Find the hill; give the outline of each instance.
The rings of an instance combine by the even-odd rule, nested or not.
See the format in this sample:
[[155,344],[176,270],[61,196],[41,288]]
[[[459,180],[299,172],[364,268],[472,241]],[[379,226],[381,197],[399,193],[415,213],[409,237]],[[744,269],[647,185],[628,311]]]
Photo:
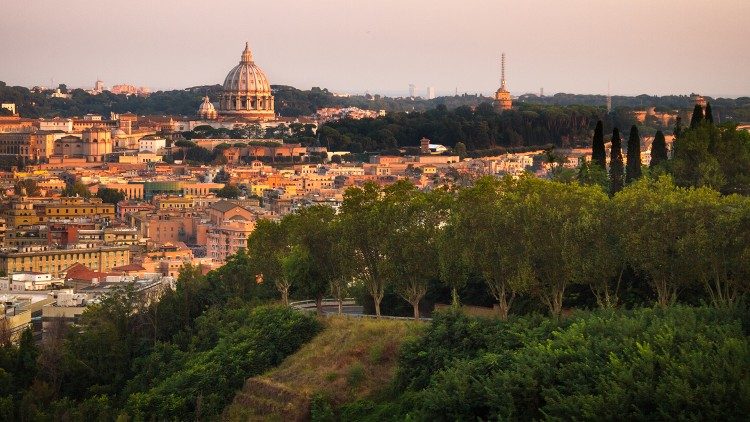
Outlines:
[[312,340],[274,369],[262,375],[248,379],[243,388],[235,397],[233,403],[224,411],[224,419],[233,421],[262,419],[293,420],[303,420],[307,418],[311,408],[322,402],[338,405],[363,399],[389,386],[394,376],[399,348],[405,340],[417,337],[423,328],[422,324],[406,321],[354,319],[341,317],[333,317],[326,320],[324,330]]

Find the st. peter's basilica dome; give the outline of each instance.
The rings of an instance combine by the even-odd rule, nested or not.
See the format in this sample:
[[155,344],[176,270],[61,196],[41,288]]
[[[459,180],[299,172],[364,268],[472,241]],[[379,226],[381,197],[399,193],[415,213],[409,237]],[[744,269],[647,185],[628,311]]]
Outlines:
[[225,79],[219,105],[219,114],[225,116],[235,116],[247,118],[253,120],[271,120],[275,117],[274,108],[274,100],[268,80],[263,71],[254,63],[252,54],[247,43],[242,53],[240,63],[229,72]]

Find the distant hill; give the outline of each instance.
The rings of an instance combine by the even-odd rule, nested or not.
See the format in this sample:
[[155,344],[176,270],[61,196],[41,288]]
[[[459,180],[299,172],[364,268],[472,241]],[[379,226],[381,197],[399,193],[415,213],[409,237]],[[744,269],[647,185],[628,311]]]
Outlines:
[[[110,112],[123,113],[193,116],[204,96],[208,95],[212,101],[217,101],[221,91],[221,84],[189,87],[181,90],[157,91],[146,97],[119,95],[107,91],[98,95],[92,95],[81,89],[70,90],[71,99],[49,98],[50,90],[43,92],[34,92],[25,87],[7,85],[0,80],[0,101],[15,103],[21,116],[33,118],[44,117],[65,117],[80,116],[90,113],[108,116]],[[283,85],[271,85],[275,98],[276,112],[282,116],[289,117],[313,114],[317,109],[325,107],[358,107],[364,109],[394,112],[427,111],[443,105],[450,110],[463,106],[474,107],[482,103],[492,102],[492,98],[474,94],[467,94],[440,97],[432,99],[401,97],[396,98],[371,95],[338,96],[324,88],[313,87],[309,91]],[[635,109],[650,107],[667,110],[692,108],[691,96],[656,96],[641,95],[633,97],[616,96],[611,99],[614,107]],[[566,106],[571,105],[604,106],[607,98],[602,95],[585,95],[560,93],[550,96],[540,97],[533,94],[525,94],[516,99],[516,103]],[[712,103],[712,107],[722,120],[750,121],[750,98],[743,97],[738,99],[706,98]]]

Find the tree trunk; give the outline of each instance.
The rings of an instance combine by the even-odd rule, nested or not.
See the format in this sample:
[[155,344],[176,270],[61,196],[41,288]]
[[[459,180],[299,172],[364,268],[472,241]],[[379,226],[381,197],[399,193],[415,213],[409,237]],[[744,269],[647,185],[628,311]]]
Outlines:
[[322,295],[320,295],[316,297],[315,301],[316,303],[316,307],[318,315],[323,315],[322,300]]
[[456,287],[453,287],[452,290],[452,301],[451,303],[453,308],[459,308],[460,306],[460,301],[458,293]]
[[382,299],[375,296],[373,296],[375,310],[375,314],[377,319],[380,319],[381,314],[380,311],[380,303]]
[[343,299],[344,298],[340,297],[338,299],[338,314],[341,315],[343,314]]
[[654,281],[655,288],[657,295],[657,302],[659,306],[663,308],[667,308],[676,298],[676,292],[669,288],[669,282],[665,280]]
[[287,288],[282,288],[281,290],[280,288],[281,294],[282,303],[284,306],[288,306],[289,304],[289,298],[288,300],[289,294],[289,289]]
[[419,321],[420,317],[419,307],[419,303],[418,301],[416,302],[412,302],[413,309],[414,315],[414,319],[415,321]]

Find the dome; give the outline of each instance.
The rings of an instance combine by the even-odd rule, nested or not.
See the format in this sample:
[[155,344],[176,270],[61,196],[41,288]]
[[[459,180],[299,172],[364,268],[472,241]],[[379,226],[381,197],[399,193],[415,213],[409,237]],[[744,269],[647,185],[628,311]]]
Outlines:
[[242,92],[251,93],[271,93],[270,85],[264,72],[254,63],[252,54],[249,47],[247,43],[242,54],[239,64],[232,69],[227,75],[222,88],[226,91]]
[[268,80],[263,71],[255,64],[252,54],[247,43],[242,53],[240,63],[230,70],[224,81],[221,98],[219,102],[219,115],[239,116],[255,120],[270,120],[274,118],[274,100]]
[[198,110],[198,116],[204,119],[216,119],[217,115],[217,112],[214,106],[210,101],[208,96],[205,96]]

